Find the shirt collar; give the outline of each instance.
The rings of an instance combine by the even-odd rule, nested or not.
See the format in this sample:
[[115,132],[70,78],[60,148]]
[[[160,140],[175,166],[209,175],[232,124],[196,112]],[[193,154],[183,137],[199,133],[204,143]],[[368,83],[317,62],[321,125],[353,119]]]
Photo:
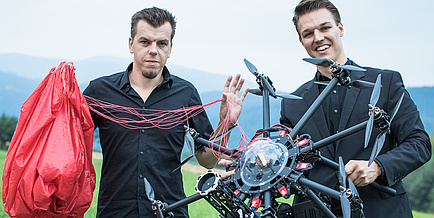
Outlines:
[[[130,63],[126,70],[124,72],[119,85],[121,89],[125,87],[126,86],[131,87],[130,85],[129,76],[128,76],[133,67],[133,63],[134,62]],[[171,88],[173,83],[173,78],[166,66],[164,66],[162,74],[163,74],[163,82],[158,86],[166,85],[166,83],[168,87]]]

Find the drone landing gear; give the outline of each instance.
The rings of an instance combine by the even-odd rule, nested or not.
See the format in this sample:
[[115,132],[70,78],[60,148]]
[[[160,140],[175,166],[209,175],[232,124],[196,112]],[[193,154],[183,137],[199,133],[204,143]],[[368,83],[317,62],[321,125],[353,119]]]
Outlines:
[[250,218],[259,218],[237,195],[221,180],[219,174],[211,170],[199,177],[195,188],[196,192],[200,195],[218,211],[222,217],[237,218],[235,217]]

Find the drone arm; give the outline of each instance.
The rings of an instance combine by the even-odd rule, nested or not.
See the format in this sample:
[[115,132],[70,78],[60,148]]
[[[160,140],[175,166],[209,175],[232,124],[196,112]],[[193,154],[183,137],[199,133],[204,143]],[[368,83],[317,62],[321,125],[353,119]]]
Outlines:
[[199,136],[198,135],[195,139],[195,143],[202,147],[207,147],[211,146],[212,148],[212,150],[221,152],[221,153],[226,155],[235,157],[236,158],[241,156],[241,154],[236,152],[235,150],[232,150],[209,141]]
[[[314,143],[312,147],[315,149],[318,149],[328,145],[341,139],[351,135],[357,132],[365,129],[367,122],[367,121],[361,123],[347,129],[338,133],[323,139],[319,141]],[[311,148],[307,147],[301,150],[302,154],[304,152],[306,152]]]
[[322,103],[326,98],[338,82],[338,80],[335,76],[330,82],[321,93],[298,122],[294,127],[290,134],[291,138],[295,138],[296,134],[297,135],[307,122],[321,105]]
[[201,195],[197,193],[193,195],[192,195],[178,201],[166,206],[166,207],[163,208],[163,212],[167,213],[168,212],[172,211],[176,209],[187,205],[198,200],[203,198],[204,196]]

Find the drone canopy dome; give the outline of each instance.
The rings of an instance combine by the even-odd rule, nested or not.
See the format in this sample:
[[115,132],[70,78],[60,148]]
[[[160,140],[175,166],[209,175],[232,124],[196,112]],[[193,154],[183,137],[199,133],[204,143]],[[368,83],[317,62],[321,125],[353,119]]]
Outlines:
[[[283,144],[277,143],[269,139],[255,139],[244,152],[240,160],[240,168],[238,173],[241,180],[239,184],[246,187],[240,189],[242,191],[262,191],[268,189],[272,184],[277,182],[280,180],[282,172],[287,164],[288,158],[288,150]],[[242,190],[246,188],[251,190]]]

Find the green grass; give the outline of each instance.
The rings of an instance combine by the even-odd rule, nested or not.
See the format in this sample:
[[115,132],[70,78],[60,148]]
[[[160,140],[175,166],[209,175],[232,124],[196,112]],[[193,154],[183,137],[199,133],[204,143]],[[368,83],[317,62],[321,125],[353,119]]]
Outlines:
[[[220,218],[218,213],[205,199],[201,199],[188,205],[189,209],[189,213],[191,218],[200,218],[204,217],[211,218]],[[100,174],[102,160],[93,159],[93,162],[97,176],[96,187],[94,194],[92,203],[89,209],[85,214],[84,218],[92,218],[96,216],[97,204],[97,198],[99,186]],[[187,196],[195,194],[194,187],[196,185],[197,179],[200,175],[199,173],[194,173],[183,171],[184,189]],[[413,214],[415,218],[434,218],[434,214],[430,214],[414,211],[413,210]],[[1,172],[3,175],[3,168],[6,155],[6,151],[0,151],[0,160]],[[9,217],[2,207],[0,211],[0,218]],[[292,201],[290,200],[284,200],[287,201]]]

